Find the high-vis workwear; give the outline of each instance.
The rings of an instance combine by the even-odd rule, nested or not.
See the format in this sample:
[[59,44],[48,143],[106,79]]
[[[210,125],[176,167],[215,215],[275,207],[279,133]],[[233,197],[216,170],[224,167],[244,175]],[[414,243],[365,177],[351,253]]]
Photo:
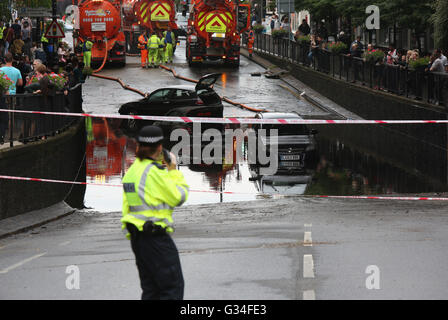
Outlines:
[[188,199],[189,188],[182,174],[179,170],[171,170],[169,171],[162,166],[161,162],[148,159],[140,160],[138,157],[128,170],[122,180],[124,189],[123,200],[123,205],[122,230],[126,232],[127,239],[131,239],[126,227],[127,223],[133,224],[139,231],[143,231],[143,227],[148,221],[163,228],[168,233],[174,232],[172,213],[174,208],[181,205]]
[[154,66],[154,61],[158,67],[158,51],[160,43],[160,40],[157,35],[152,35],[149,40],[147,45],[148,49],[149,63]]
[[6,28],[7,27],[0,27],[0,40],[4,39],[3,38],[3,34]]
[[148,38],[146,35],[140,35],[138,39],[138,48],[140,49],[141,53],[141,67],[146,67],[146,66],[148,63],[148,52],[147,48]]
[[166,50],[165,38],[162,38],[160,41],[160,43],[158,53],[158,58],[159,64],[163,64],[165,61],[165,48]]
[[173,61],[173,55],[174,49],[176,45],[176,41],[174,32],[170,31],[172,32],[165,31],[164,33],[164,37],[166,46],[165,51],[165,63],[172,63]]
[[83,62],[86,67],[90,67],[91,65],[91,50],[93,46],[93,43],[90,41],[88,40],[84,42],[82,46],[83,56]]

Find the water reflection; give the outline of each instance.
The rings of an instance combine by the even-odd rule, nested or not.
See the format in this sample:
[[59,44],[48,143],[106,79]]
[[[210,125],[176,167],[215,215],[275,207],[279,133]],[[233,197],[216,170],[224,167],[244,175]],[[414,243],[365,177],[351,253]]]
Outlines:
[[[387,161],[387,152],[381,155],[369,152],[368,144],[361,148],[351,145],[340,139],[333,132],[331,136],[319,133],[316,137],[316,152],[313,157],[304,154],[299,161],[292,161],[287,168],[280,166],[276,174],[266,175],[260,174],[260,164],[249,164],[249,156],[247,138],[241,146],[234,143],[231,157],[234,161],[208,165],[204,163],[179,165],[192,191],[186,204],[197,204],[254,200],[274,195],[363,195],[430,192],[447,190],[445,181],[429,180],[404,168],[394,161]],[[87,182],[97,182],[121,185],[121,178],[135,159],[136,141],[120,129],[120,120],[87,119],[88,138],[87,155]],[[121,211],[122,189],[118,187],[110,187],[89,185],[86,190],[85,205],[100,211]],[[239,147],[243,158],[238,162],[236,155]],[[165,145],[170,149],[174,143]]]

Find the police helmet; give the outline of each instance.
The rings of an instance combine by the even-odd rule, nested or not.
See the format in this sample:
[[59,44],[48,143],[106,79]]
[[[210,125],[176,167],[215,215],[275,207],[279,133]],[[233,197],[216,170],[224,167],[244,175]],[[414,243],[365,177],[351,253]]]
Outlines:
[[160,127],[152,125],[150,125],[142,128],[139,133],[137,139],[138,142],[142,144],[157,144],[161,142],[164,138],[162,129]]

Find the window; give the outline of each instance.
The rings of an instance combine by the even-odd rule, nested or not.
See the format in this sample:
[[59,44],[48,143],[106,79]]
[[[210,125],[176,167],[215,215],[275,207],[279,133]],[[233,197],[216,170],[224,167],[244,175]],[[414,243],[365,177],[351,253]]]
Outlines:
[[151,94],[148,99],[150,101],[156,101],[167,100],[170,94],[171,89],[161,89],[163,90],[159,90]]
[[196,98],[196,94],[193,92],[188,90],[178,89],[176,90],[175,90],[173,95],[173,99],[180,100],[190,99],[194,99]]

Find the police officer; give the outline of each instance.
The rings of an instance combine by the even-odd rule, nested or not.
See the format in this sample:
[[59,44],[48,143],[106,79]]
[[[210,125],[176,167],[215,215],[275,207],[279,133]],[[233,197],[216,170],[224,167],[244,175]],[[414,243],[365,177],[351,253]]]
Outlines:
[[155,32],[153,32],[147,44],[148,48],[149,63],[151,67],[158,67],[158,54],[160,42],[159,38]]
[[140,278],[143,300],[151,299],[156,300],[161,299],[178,300],[183,299],[184,283],[178,251],[170,235],[174,231],[172,214],[174,207],[180,206],[187,200],[189,188],[181,172],[177,170],[175,156],[169,152],[165,155],[162,147],[163,133],[158,126],[145,126],[140,131],[137,138],[138,145],[136,153],[136,159],[123,178],[123,207],[122,228],[127,238],[131,240],[131,246],[136,258],[136,263]]

